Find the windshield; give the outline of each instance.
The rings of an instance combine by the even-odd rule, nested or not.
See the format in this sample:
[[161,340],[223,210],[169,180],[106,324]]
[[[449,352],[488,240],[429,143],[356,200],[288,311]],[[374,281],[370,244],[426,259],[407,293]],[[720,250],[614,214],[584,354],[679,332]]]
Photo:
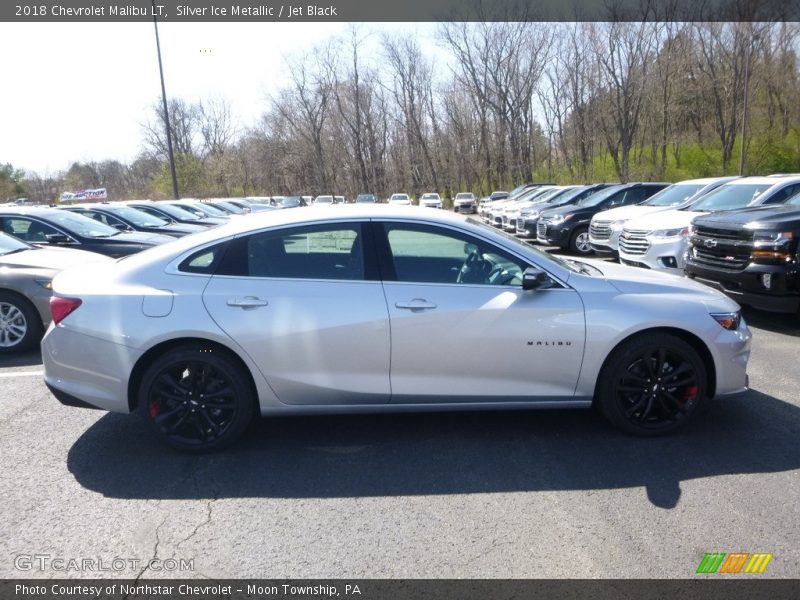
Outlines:
[[564,191],[562,188],[551,188],[546,190],[542,193],[531,199],[538,203],[539,202],[546,202],[558,195]]
[[622,189],[624,189],[623,186],[613,186],[608,188],[604,189],[597,193],[591,195],[579,201],[576,205],[583,207],[591,207],[596,206],[615,194]]
[[705,195],[700,200],[686,208],[692,211],[705,211],[710,212],[722,210],[729,210],[747,207],[772,185],[769,184],[728,184],[720,187]]
[[1,233],[0,234],[0,255],[2,255],[17,251],[23,250],[32,249],[33,247],[11,236]]
[[422,199],[438,200],[439,199],[439,195],[438,194],[430,193],[425,193],[427,194],[423,194]]
[[48,214],[46,218],[69,232],[80,236],[92,238],[109,237],[121,233],[116,229],[87,217],[66,211],[59,210]]
[[185,209],[170,204],[162,203],[152,203],[152,208],[160,211],[179,221],[195,221],[201,219],[196,214]]
[[319,196],[315,199],[315,203],[333,203],[333,200],[334,202],[333,196],[326,195],[328,196]]
[[555,263],[563,268],[573,272],[583,272],[578,264],[573,264],[570,260],[569,262],[557,256],[546,252],[525,242],[513,235],[484,223],[471,217],[467,221],[467,222],[478,227],[483,230],[490,231],[496,234],[502,235],[512,246],[523,252],[533,252],[541,259],[546,262]]
[[375,198],[373,195],[365,194],[367,195],[364,194],[357,196],[356,201],[358,203],[371,203],[375,202]]
[[[578,187],[565,190],[561,194],[557,194],[546,201],[551,204],[561,204],[569,202],[569,201],[587,191],[587,186],[578,186]],[[590,196],[603,188],[597,188],[591,191],[586,197]]]
[[103,209],[106,211],[130,222],[139,227],[162,227],[169,224],[166,220],[150,215],[144,212],[131,207],[123,206],[119,207],[108,207]]
[[688,200],[705,186],[702,184],[674,184],[657,193],[641,205],[647,206],[666,207],[679,205]]
[[228,210],[229,212],[237,214],[244,214],[244,210],[238,206],[235,205],[229,202],[223,201],[217,201],[212,205],[222,207]]
[[471,193],[458,193],[455,199],[458,200],[470,200],[474,199],[474,195]]
[[301,202],[301,198],[298,196],[290,196],[282,199],[279,205],[286,207],[295,207],[299,206]]
[[194,211],[198,211],[208,216],[217,217],[224,217],[228,214],[225,211],[210,205],[202,203],[196,203],[183,206],[178,206],[178,208],[183,208],[190,212]]
[[391,200],[408,200],[408,195],[406,194],[394,194],[391,196]]

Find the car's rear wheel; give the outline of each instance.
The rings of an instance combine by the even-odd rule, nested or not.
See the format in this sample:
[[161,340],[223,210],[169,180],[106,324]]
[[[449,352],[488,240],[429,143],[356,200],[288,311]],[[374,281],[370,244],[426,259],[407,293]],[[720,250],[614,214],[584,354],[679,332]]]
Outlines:
[[609,357],[600,375],[597,400],[602,411],[612,424],[629,433],[644,436],[658,435],[674,430],[687,422],[707,392],[707,375],[705,365],[696,350],[685,341],[671,334],[656,333],[633,338],[615,350]]
[[576,229],[571,236],[569,246],[572,252],[579,255],[590,255],[593,251],[590,244],[588,228],[584,226]]
[[191,452],[204,452],[221,449],[236,441],[243,433],[253,417],[255,400],[248,376],[240,365],[225,352],[211,346],[182,346],[163,354],[151,363],[143,374],[138,395],[138,402],[140,414],[160,438],[168,444],[178,449]]
[[7,354],[26,351],[32,349],[41,340],[43,327],[41,320],[34,306],[25,298],[15,293],[6,291],[0,291],[0,354]]

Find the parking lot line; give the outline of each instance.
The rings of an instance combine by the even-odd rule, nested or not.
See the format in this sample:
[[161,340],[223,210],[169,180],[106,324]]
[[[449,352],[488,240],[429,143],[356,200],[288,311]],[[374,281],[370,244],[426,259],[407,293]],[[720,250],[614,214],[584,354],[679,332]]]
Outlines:
[[0,373],[0,378],[20,377],[33,376],[42,376],[45,372],[42,370],[38,370],[34,371],[27,371],[7,373]]

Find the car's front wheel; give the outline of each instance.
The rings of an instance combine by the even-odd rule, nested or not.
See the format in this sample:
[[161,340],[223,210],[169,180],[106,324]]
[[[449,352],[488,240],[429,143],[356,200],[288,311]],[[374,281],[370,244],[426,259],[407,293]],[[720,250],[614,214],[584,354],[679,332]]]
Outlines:
[[23,297],[15,293],[6,291],[0,291],[0,354],[8,354],[30,350],[41,340],[43,326],[34,306]]
[[178,347],[160,356],[148,366],[142,377],[138,397],[139,411],[151,428],[166,443],[178,449],[191,452],[203,452],[221,449],[236,441],[243,433],[253,417],[255,400],[249,378],[237,361],[215,347],[198,345]]
[[686,423],[707,393],[707,375],[705,365],[696,350],[685,341],[673,335],[661,333],[654,333],[636,337],[624,343],[611,354],[601,372],[596,401],[609,421],[623,431],[637,435],[646,436],[657,435],[671,431]]
[[590,244],[588,228],[586,226],[582,226],[575,229],[570,238],[569,247],[572,252],[579,255],[590,255],[593,251]]

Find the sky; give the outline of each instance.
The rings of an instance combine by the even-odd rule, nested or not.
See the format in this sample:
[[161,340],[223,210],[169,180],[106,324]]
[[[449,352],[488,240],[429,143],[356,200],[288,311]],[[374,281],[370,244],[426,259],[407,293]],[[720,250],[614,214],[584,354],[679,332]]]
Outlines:
[[[0,163],[50,176],[67,169],[72,162],[112,159],[130,163],[141,150],[142,123],[151,118],[153,102],[160,100],[160,85],[153,23],[0,23],[0,51],[4,64],[4,83],[0,101]],[[192,102],[212,98],[227,98],[240,126],[254,126],[266,107],[266,99],[288,80],[285,57],[305,53],[329,37],[347,35],[349,23],[159,23],[159,31],[167,94]],[[434,40],[435,24],[368,24],[359,25],[377,41],[380,33],[417,34],[425,52],[438,53]]]

